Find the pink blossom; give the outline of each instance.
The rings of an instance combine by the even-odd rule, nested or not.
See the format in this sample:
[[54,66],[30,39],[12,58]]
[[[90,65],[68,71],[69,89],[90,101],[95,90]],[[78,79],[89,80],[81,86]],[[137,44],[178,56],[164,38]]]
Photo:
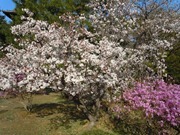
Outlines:
[[124,91],[123,97],[125,101],[129,102],[132,107],[131,109],[138,109],[143,108],[144,111],[147,117],[151,116],[152,117],[157,116],[161,118],[160,125],[163,125],[164,122],[167,122],[174,126],[178,126],[180,123],[180,85],[174,84],[168,84],[162,80],[156,80],[152,82],[148,82],[144,81],[143,83],[137,83],[134,88],[133,90],[129,90],[125,92]]

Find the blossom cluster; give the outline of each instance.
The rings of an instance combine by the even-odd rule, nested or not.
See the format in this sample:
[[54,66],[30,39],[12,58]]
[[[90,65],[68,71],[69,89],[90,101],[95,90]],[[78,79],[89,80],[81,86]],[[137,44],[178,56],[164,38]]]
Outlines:
[[[130,48],[136,48],[144,52],[144,59],[152,59],[152,63],[151,63],[156,70],[158,75],[165,75],[166,66],[164,63],[166,55],[166,50],[172,49],[172,45],[175,41],[175,39],[179,37],[180,32],[178,26],[180,18],[174,12],[170,13],[166,12],[161,13],[161,12],[156,13],[158,9],[162,6],[166,6],[164,1],[159,1],[159,7],[153,6],[153,1],[144,1],[146,6],[147,7],[143,7],[138,0],[133,0],[133,2],[128,1],[109,0],[108,2],[105,0],[97,0],[92,2],[87,6],[93,7],[94,14],[90,15],[90,19],[94,27],[94,31],[96,31],[98,35],[105,36],[110,40],[118,42],[122,46]],[[169,38],[163,35],[170,35],[175,32],[177,34],[173,38]],[[155,1],[154,5],[158,4]],[[151,12],[148,11],[151,10]]]
[[[89,32],[84,28],[79,28],[73,23],[75,22],[71,17],[70,27],[66,28],[60,27],[55,24],[49,24],[46,22],[27,17],[24,23],[12,27],[12,33],[18,36],[25,36],[25,37],[16,39],[19,43],[22,49],[17,49],[10,46],[6,48],[7,53],[6,56],[6,64],[1,63],[1,74],[5,74],[7,76],[1,76],[2,82],[6,82],[6,84],[2,83],[0,85],[3,90],[7,88],[4,86],[13,87],[17,87],[28,92],[38,91],[48,87],[59,90],[63,90],[74,96],[80,93],[90,93],[95,94],[99,88],[100,84],[104,86],[104,89],[99,93],[104,93],[105,89],[110,88],[116,91],[127,88],[130,83],[132,83],[137,76],[135,70],[141,69],[141,67],[148,68],[144,63],[143,52],[136,49],[126,48],[121,47],[118,42],[109,41],[108,38],[104,37],[96,43],[92,43],[95,34]],[[25,35],[34,36],[34,39],[28,39]],[[81,36],[89,37],[80,39]],[[11,77],[11,81],[6,81],[10,79]],[[76,27],[76,30],[73,28]]]
[[180,121],[179,117],[180,113],[180,85],[174,84],[168,84],[162,80],[156,80],[152,82],[145,81],[142,83],[137,83],[133,89],[134,90],[131,90],[124,92],[123,97],[123,99],[131,105],[132,109],[143,109],[147,117],[151,117],[152,118],[157,116],[157,117],[161,118],[161,120],[165,122],[169,122],[171,125],[176,126],[180,125]]

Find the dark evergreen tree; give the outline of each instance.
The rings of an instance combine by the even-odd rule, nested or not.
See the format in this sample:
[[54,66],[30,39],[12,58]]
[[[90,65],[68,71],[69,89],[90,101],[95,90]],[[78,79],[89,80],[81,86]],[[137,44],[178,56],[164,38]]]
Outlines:
[[48,21],[49,23],[58,22],[59,20],[59,18],[58,17],[64,13],[70,12],[75,14],[77,15],[82,13],[86,13],[90,10],[84,5],[90,1],[88,0],[13,0],[13,1],[16,5],[15,12],[16,10],[17,15],[15,18],[14,23],[16,24],[21,22],[20,17],[23,13],[21,9],[23,8],[27,8],[28,9],[32,12],[34,13],[34,18],[36,19]]
[[11,28],[11,24],[7,23],[4,16],[0,15],[0,57],[4,56],[2,55],[4,54],[2,50],[8,45],[12,43],[13,41],[13,37],[11,33],[10,26]]
[[179,41],[176,45],[175,43],[173,50],[169,51],[168,53],[168,57],[166,58],[167,70],[169,76],[170,74],[171,78],[172,76],[175,82],[176,83],[180,84],[180,43]]

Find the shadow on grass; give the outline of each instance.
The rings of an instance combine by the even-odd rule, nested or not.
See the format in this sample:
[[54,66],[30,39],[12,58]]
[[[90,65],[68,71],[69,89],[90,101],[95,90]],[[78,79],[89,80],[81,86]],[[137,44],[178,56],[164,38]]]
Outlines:
[[0,114],[6,113],[8,110],[0,110]]
[[63,102],[59,103],[52,103],[38,104],[34,104],[32,107],[31,113],[33,113],[37,114],[37,117],[41,117],[41,118],[49,116],[52,116],[52,118],[50,118],[50,123],[51,129],[57,129],[61,126],[65,127],[66,128],[70,128],[72,122],[80,121],[82,125],[83,124],[84,124],[83,122],[86,118],[84,114],[82,112],[78,111],[75,105],[69,102]]

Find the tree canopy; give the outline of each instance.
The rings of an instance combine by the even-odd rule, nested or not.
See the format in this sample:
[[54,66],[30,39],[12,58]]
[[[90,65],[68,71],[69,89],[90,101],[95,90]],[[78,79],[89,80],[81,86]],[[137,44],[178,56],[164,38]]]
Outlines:
[[63,14],[63,13],[67,13],[70,12],[76,14],[81,14],[85,13],[90,9],[88,8],[84,5],[90,1],[88,0],[13,0],[16,5],[15,11],[16,11],[18,15],[15,18],[14,22],[17,23],[21,22],[20,19],[20,17],[23,13],[21,9],[23,8],[27,8],[28,9],[34,13],[34,18],[37,19],[47,21],[50,23],[57,22],[59,21],[59,16]]

